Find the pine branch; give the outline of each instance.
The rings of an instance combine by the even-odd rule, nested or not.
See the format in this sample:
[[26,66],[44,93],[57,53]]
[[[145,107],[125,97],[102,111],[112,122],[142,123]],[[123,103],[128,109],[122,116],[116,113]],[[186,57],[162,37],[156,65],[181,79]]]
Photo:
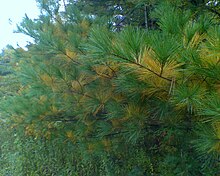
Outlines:
[[72,61],[72,62],[78,64],[76,65],[81,65],[81,63],[77,61],[76,61],[68,55],[63,51],[58,48],[57,46],[53,45],[54,44],[50,41],[47,41],[48,45],[49,43],[51,47],[53,47],[58,51],[64,55]]
[[117,77],[117,75],[114,69],[113,69],[107,64],[105,64],[112,72],[115,77]]
[[145,69],[150,72],[159,77],[162,79],[166,80],[167,81],[172,82],[172,79],[171,79],[164,77],[161,75],[146,67],[136,62],[130,60],[124,57],[118,55],[114,53],[111,53],[111,55],[117,57],[121,59],[129,62],[135,65],[136,65],[141,68]]
[[[92,99],[96,99],[95,98],[83,92],[78,92],[73,90],[72,85],[71,85],[63,78],[61,78],[69,89],[69,92],[73,93],[87,97]],[[81,85],[80,84],[80,86],[81,86]]]

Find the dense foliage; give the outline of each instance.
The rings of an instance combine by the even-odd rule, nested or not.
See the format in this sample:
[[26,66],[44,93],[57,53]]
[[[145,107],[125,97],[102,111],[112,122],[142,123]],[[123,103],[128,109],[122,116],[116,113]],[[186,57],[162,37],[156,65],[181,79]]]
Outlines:
[[[61,9],[61,1],[37,0],[42,13],[38,19],[32,20],[26,16],[23,21],[18,27],[18,31],[30,36],[34,39],[36,43],[27,45],[28,50],[16,49],[7,49],[7,53],[2,56],[2,60],[10,57],[9,73],[1,75],[7,87],[1,87],[5,93],[1,95],[1,145],[0,175],[98,175],[102,176],[127,175],[141,176],[146,175],[219,175],[220,129],[219,116],[220,102],[220,82],[219,78],[220,70],[219,60],[220,44],[220,31],[218,11],[218,3],[191,1],[140,1],[64,1]],[[202,14],[196,7],[204,9]]]

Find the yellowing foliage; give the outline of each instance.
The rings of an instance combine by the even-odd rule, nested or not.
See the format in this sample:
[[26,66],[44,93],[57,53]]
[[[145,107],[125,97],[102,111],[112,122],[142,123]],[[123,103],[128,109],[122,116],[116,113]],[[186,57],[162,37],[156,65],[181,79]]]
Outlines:
[[67,138],[72,141],[76,140],[75,139],[75,137],[72,131],[67,131],[66,134]]
[[[76,58],[77,60],[77,53],[68,49],[66,49],[66,55],[70,58],[75,60]],[[70,59],[70,61],[71,61],[71,60]]]
[[44,75],[40,75],[41,80],[48,86],[52,86],[54,82],[53,78],[47,74],[42,74]]
[[40,95],[39,102],[42,106],[47,100],[47,96],[46,95],[42,95],[41,97]]

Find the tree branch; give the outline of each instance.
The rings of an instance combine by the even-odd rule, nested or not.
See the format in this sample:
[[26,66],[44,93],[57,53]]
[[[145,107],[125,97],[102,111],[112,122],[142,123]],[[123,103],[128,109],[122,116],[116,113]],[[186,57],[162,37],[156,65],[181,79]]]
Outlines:
[[111,55],[117,57],[121,59],[129,62],[135,65],[136,65],[141,68],[145,69],[150,72],[159,77],[162,79],[166,80],[167,81],[172,82],[172,79],[171,79],[164,77],[161,75],[146,67],[136,62],[130,60],[124,57],[118,55],[114,53],[110,53]]

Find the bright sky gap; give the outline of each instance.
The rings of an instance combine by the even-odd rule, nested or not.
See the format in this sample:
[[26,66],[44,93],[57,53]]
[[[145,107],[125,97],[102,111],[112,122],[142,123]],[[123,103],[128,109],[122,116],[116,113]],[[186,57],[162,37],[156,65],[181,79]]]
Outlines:
[[18,45],[22,47],[25,47],[28,43],[29,42],[33,41],[31,38],[22,34],[14,33],[13,31],[17,30],[16,25],[18,24],[23,20],[21,19],[25,16],[25,12],[31,19],[37,18],[39,14],[39,10],[35,1],[36,0],[6,0],[8,1],[3,1],[1,5],[2,8],[0,12],[0,50],[2,50],[8,44],[14,46],[12,47],[17,47]]

